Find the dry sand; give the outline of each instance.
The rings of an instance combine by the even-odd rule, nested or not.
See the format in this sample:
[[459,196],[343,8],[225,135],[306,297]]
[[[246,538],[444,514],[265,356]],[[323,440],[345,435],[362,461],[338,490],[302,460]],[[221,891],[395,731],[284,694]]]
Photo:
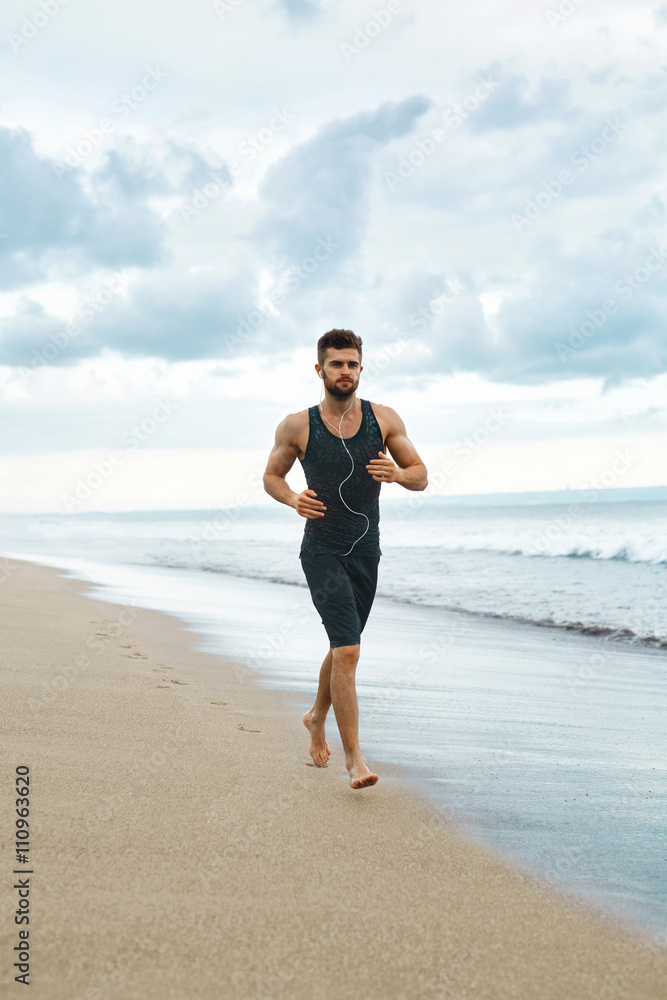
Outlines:
[[640,1000],[666,997],[667,951],[592,908],[538,882],[490,850],[468,840],[387,765],[368,759],[381,777],[376,787],[351,791],[340,751],[333,750],[329,768],[315,768],[308,754],[308,736],[291,695],[262,687],[248,670],[215,656],[195,651],[196,637],[179,621],[156,612],[129,609],[81,596],[87,585],[30,563],[7,562],[7,580],[0,586],[2,670],[2,996],[24,996],[12,969],[19,928],[11,922],[16,907],[13,784],[15,767],[27,764],[31,775],[31,993],[38,1000],[302,1000],[428,1000],[438,998],[549,1000]]

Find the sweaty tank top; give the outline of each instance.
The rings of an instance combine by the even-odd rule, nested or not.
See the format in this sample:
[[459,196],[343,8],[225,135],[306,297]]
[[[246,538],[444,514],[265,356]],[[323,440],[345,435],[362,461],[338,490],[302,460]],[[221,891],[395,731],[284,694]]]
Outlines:
[[[382,484],[374,479],[365,466],[372,460],[380,457],[378,451],[385,451],[382,433],[369,400],[360,399],[362,410],[361,426],[356,435],[345,439],[345,446],[334,428],[329,429],[316,405],[309,408],[309,436],[304,458],[301,463],[309,488],[317,492],[317,497],[327,508],[324,517],[305,520],[301,551],[311,554],[326,553],[341,555],[381,555],[379,536],[379,496]],[[368,523],[365,516],[350,511],[341,500],[341,494],[349,507],[368,516],[370,524],[364,535]],[[345,450],[346,446],[354,460],[354,473],[350,476],[353,461]]]

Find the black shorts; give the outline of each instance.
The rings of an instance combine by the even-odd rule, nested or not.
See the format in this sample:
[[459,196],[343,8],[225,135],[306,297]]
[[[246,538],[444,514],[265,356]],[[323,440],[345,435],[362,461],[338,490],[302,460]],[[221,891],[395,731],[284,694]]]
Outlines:
[[380,555],[359,555],[339,556],[332,554],[312,554],[302,551],[299,556],[315,607],[319,613],[329,639],[331,648],[360,644],[362,632],[367,621],[376,592]]

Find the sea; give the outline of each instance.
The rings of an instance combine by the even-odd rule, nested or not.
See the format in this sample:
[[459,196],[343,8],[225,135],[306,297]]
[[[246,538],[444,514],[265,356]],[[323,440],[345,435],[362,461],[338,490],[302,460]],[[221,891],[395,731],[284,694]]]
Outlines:
[[[376,600],[363,636],[357,675],[362,749],[369,760],[398,765],[432,802],[470,834],[533,872],[667,943],[667,499],[602,501],[574,492],[554,503],[530,497],[440,502],[417,493],[403,501],[381,499],[381,558]],[[304,523],[291,508],[277,504],[237,505],[216,510],[59,514],[0,514],[0,556],[35,561],[89,583],[90,597],[174,614],[195,633],[198,647],[251,667],[261,685],[291,691],[304,712],[312,703],[328,641],[306,586],[298,555]],[[337,737],[333,710],[329,717],[329,742]]]

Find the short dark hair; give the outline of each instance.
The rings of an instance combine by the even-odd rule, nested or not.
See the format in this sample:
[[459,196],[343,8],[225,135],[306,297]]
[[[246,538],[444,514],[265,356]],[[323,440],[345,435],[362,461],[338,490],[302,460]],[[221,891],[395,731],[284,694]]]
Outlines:
[[362,339],[350,330],[334,329],[321,336],[317,344],[318,362],[322,367],[325,364],[327,348],[339,349],[350,348],[358,350],[360,363],[362,359]]

